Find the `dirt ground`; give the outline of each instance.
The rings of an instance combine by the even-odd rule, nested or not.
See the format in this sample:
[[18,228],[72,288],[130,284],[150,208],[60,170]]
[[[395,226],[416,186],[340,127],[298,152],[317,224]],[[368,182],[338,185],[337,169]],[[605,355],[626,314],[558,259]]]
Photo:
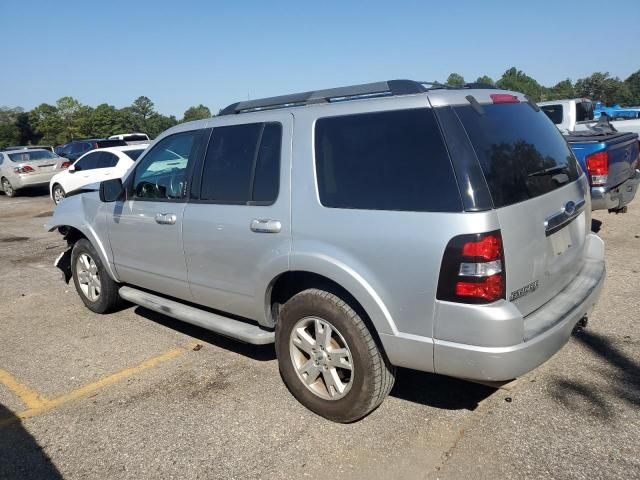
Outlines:
[[401,369],[394,390],[380,408],[360,422],[349,425],[334,424],[312,414],[295,401],[280,380],[273,347],[246,346],[135,306],[103,317],[85,309],[72,286],[64,285],[52,263],[65,246],[57,233],[46,233],[43,226],[54,205],[41,191],[12,199],[0,194],[0,478],[167,478],[274,479],[297,478],[576,478],[640,478],[640,334],[638,324],[640,301],[640,203],[636,201],[625,215],[594,214],[602,223],[600,234],[606,243],[608,276],[604,292],[586,328],[546,364],[502,389]]

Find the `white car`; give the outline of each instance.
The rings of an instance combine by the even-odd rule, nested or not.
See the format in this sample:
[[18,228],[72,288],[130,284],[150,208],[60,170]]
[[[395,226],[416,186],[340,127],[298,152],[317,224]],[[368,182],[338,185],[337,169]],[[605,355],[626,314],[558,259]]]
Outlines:
[[51,198],[57,205],[70,192],[81,188],[87,185],[109,179],[122,177],[146,148],[149,144],[141,144],[129,146],[104,148],[92,150],[80,157],[66,170],[52,177],[49,185]]
[[141,133],[129,133],[127,134],[119,134],[108,137],[109,140],[120,140],[124,141],[129,145],[136,145],[146,143],[150,143],[150,140],[147,134]]

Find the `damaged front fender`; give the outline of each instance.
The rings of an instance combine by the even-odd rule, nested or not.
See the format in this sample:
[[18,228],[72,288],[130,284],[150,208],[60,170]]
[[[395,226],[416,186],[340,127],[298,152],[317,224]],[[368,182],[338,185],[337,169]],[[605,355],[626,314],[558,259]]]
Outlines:
[[56,258],[54,264],[62,273],[62,277],[66,284],[69,284],[71,277],[72,279],[71,261],[71,257],[72,247],[70,247],[62,253]]

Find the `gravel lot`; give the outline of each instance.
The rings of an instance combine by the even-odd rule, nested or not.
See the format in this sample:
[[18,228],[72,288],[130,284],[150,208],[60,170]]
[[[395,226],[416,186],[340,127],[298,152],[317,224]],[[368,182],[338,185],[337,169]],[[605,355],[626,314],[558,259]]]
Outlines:
[[273,348],[246,346],[137,307],[103,317],[85,309],[72,286],[65,285],[51,263],[64,247],[60,235],[46,233],[42,227],[53,207],[49,198],[37,192],[11,199],[0,194],[0,306],[0,478],[223,478],[448,478],[640,478],[640,333],[637,326],[640,309],[640,202],[634,202],[626,215],[595,214],[603,223],[600,233],[607,243],[608,281],[587,329],[577,334],[558,355],[529,375],[500,389],[402,369],[392,394],[378,410],[360,422],[349,425],[332,424],[302,408],[287,391],[279,377]]

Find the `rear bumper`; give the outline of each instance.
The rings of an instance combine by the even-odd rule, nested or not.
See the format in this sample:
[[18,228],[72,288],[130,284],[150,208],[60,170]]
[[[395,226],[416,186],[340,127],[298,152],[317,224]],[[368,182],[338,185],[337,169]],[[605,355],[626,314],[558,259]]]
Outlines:
[[434,368],[437,373],[476,380],[504,381],[518,377],[532,370],[550,358],[567,343],[575,326],[580,320],[591,312],[600,295],[606,275],[603,252],[603,241],[593,235],[591,251],[598,254],[587,259],[583,268],[574,281],[548,303],[523,319],[524,329],[524,342],[504,347],[489,347],[464,344],[434,339]]
[[35,174],[17,175],[10,180],[12,185],[15,190],[27,187],[39,187],[48,186],[51,178],[58,172],[53,172],[45,174]]
[[591,187],[592,210],[606,210],[622,208],[632,201],[636,193],[640,180],[640,170],[635,170],[634,176],[615,188],[601,187]]

